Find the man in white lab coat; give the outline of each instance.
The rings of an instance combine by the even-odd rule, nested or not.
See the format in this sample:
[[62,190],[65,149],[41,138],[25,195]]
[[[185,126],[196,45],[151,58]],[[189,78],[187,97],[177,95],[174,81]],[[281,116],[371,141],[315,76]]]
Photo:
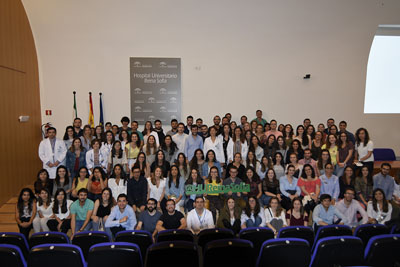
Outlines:
[[55,179],[56,175],[56,171],[57,167],[61,165],[65,165],[65,161],[67,149],[64,142],[61,140],[56,138],[56,129],[53,127],[48,127],[47,132],[48,138],[42,140],[39,146],[39,156],[43,164],[43,168],[47,170],[49,174],[49,179]]

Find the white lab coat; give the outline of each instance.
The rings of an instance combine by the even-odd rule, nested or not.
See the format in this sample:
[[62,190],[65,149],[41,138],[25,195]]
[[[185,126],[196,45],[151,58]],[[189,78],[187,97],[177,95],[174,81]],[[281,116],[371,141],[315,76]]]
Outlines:
[[[86,153],[86,166],[88,169],[90,173],[91,173],[90,169],[94,168],[94,153],[93,148]],[[100,149],[99,152],[99,162],[104,171],[106,172],[108,159],[103,150]]]
[[[49,178],[54,179],[55,179],[56,175],[56,170],[58,166],[63,165],[65,166],[65,161],[66,157],[67,149],[63,140],[58,139],[57,138],[55,142],[54,153],[53,153],[50,141],[47,137],[46,139],[42,140],[39,146],[39,157],[43,163],[43,168],[47,170],[49,174]],[[53,163],[57,162],[57,160],[60,164],[56,167],[49,167],[47,164],[48,162]]]
[[[234,146],[234,142],[233,139],[230,139],[228,143],[227,149],[228,163],[230,162],[228,161],[233,161],[234,157],[233,150]],[[245,139],[244,143],[241,144],[241,152],[242,160],[245,161],[247,157],[248,149],[247,142]]]
[[216,160],[221,163],[225,163],[225,158],[223,148],[223,142],[222,135],[216,137],[215,142],[212,141],[211,137],[207,137],[204,142],[203,152],[206,157],[207,151],[212,150],[215,152],[216,156]]

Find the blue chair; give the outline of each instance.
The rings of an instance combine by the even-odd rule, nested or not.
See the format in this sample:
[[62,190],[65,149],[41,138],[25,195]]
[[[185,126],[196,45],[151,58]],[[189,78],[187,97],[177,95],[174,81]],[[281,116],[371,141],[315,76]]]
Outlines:
[[105,232],[99,231],[84,231],[74,235],[74,237],[71,243],[80,247],[83,253],[84,258],[87,259],[90,247],[96,244],[110,242],[111,240],[110,236]]
[[363,254],[364,249],[362,241],[360,238],[352,236],[337,236],[333,237],[328,237],[320,239],[316,244],[311,260],[310,267],[323,267],[344,266],[348,266],[361,265],[364,263]]
[[1,232],[0,235],[0,244],[8,244],[18,246],[21,251],[25,259],[27,259],[29,252],[29,248],[28,243],[24,235],[20,233],[12,232]]
[[388,234],[389,234],[389,230],[385,225],[377,224],[364,224],[366,225],[361,225],[356,228],[354,234],[354,236],[358,237],[363,241],[364,247],[366,247],[371,237],[379,235]]
[[329,225],[325,226],[322,226],[318,228],[317,232],[312,249],[313,252],[316,244],[318,240],[326,237],[337,236],[352,236],[353,234],[352,230],[349,226],[343,225]]
[[199,253],[197,245],[191,242],[181,241],[172,241],[170,242],[162,242],[151,245],[148,249],[145,262],[145,267],[173,266],[176,267],[199,267]]
[[257,258],[261,247],[264,242],[270,239],[274,239],[274,234],[272,230],[270,228],[264,227],[249,227],[251,228],[242,229],[239,233],[239,238],[245,240],[251,241],[253,244],[253,250],[254,258]]
[[396,225],[392,225],[394,226],[391,228],[390,234],[400,234],[400,226]]
[[0,261],[2,266],[24,267],[28,266],[27,265],[23,255],[22,252],[18,246],[7,244],[0,244]]
[[296,238],[303,239],[307,241],[308,241],[310,248],[311,249],[313,245],[315,236],[313,229],[311,227],[303,226],[289,226],[287,227],[281,228],[278,234],[278,238]]
[[372,237],[369,241],[366,247],[364,257],[367,264],[373,266],[380,266],[384,267],[389,266],[396,266],[395,263],[400,263],[400,234],[392,234],[390,235],[380,235]]
[[150,232],[142,230],[125,230],[127,231],[122,231],[117,233],[115,240],[117,242],[125,242],[137,244],[139,247],[141,252],[142,258],[144,261],[146,254],[147,250],[153,243],[152,235]]
[[256,266],[260,267],[267,266],[273,266],[290,267],[294,266],[299,267],[305,267],[309,265],[310,261],[310,248],[309,244],[306,240],[297,238],[278,238],[269,240],[263,243],[259,253]]
[[213,229],[205,229],[201,231],[198,235],[198,245],[204,249],[206,244],[211,241],[222,239],[230,239],[234,238],[234,234],[232,230],[223,228],[217,228]]
[[97,244],[91,247],[89,251],[88,260],[88,267],[103,267],[116,266],[120,267],[143,266],[141,254],[140,249],[138,245],[132,243],[122,242],[116,242],[112,243],[105,243]]
[[29,244],[31,248],[35,246],[43,244],[47,244],[66,243],[66,244],[70,243],[69,240],[68,236],[64,233],[60,232],[38,232],[40,233],[36,233],[32,234],[29,240]]
[[377,161],[395,161],[396,159],[395,153],[393,149],[387,148],[374,148],[373,150],[374,160]]
[[236,266],[254,266],[255,260],[253,253],[253,243],[247,240],[233,239],[222,239],[213,241],[207,243],[204,253],[204,267]]
[[83,255],[82,250],[78,246],[69,244],[42,244],[44,245],[39,245],[31,249],[28,259],[28,267],[53,267],[55,266],[60,267],[72,267],[70,266],[79,267],[87,267]]
[[192,242],[194,241],[194,237],[193,233],[189,230],[183,229],[174,229],[172,230],[165,230],[158,233],[156,237],[156,242],[176,241],[183,241]]

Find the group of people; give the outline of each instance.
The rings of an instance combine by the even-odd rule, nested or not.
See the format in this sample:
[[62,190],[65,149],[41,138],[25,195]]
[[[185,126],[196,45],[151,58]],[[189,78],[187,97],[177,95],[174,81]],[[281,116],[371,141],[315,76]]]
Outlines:
[[[316,129],[308,118],[294,130],[290,124],[278,124],[276,120],[267,121],[262,118],[262,111],[258,110],[255,119],[248,121],[246,116],[242,116],[239,124],[232,120],[229,112],[221,119],[218,115],[213,118],[213,126],[207,127],[199,117],[195,122],[192,116],[187,117],[186,125],[171,119],[171,130],[165,133],[160,120],[145,123],[143,131],[138,130],[139,123],[123,116],[120,126],[107,123],[94,129],[87,125],[82,128],[82,121],[78,117],[66,130],[62,141],[56,138],[56,129],[51,127],[46,130],[47,137],[39,144],[39,156],[43,163],[43,169],[39,170],[33,191],[27,187],[21,191],[16,209],[16,218],[20,231],[27,236],[32,228],[35,232],[52,230],[66,232],[71,229],[72,235],[85,230],[103,230],[114,236],[121,230],[144,229],[154,234],[165,229],[191,229],[195,234],[203,229],[218,227],[232,229],[236,234],[243,228],[258,226],[267,226],[277,233],[284,226],[302,225],[318,227],[329,224],[345,224],[353,227],[366,223],[385,223],[398,216],[400,200],[399,177],[389,176],[391,166],[387,163],[382,164],[380,173],[373,176],[373,144],[366,129],[360,127],[354,135],[347,130],[347,123],[342,120],[336,127],[334,119],[328,119],[326,128],[321,122]],[[238,185],[249,184],[250,192],[209,192],[205,194],[186,194],[185,185]]]

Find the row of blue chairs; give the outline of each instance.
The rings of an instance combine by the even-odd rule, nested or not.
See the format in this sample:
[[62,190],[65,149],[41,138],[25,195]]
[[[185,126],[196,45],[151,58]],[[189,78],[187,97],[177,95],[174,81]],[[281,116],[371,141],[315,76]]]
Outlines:
[[[319,240],[313,253],[311,255],[309,243],[305,239],[291,238],[280,238],[268,240],[262,244],[258,258],[253,257],[253,243],[247,240],[235,239],[224,239],[211,241],[206,246],[202,257],[199,248],[196,244],[185,241],[178,241],[162,242],[151,245],[148,249],[144,266],[148,267],[157,266],[172,266],[177,267],[184,266],[203,267],[224,266],[275,266],[322,267],[367,265],[381,267],[397,266],[400,262],[400,234],[395,234],[373,236],[370,240],[365,249],[360,238],[352,236],[326,237]],[[26,262],[18,246],[7,244],[0,244],[0,259],[2,266],[17,266],[44,267],[51,266],[66,267],[139,266],[143,266],[143,259],[138,245],[125,242],[109,242],[94,245],[90,247],[87,262],[80,247],[72,244],[44,244],[33,247],[30,252]]]

